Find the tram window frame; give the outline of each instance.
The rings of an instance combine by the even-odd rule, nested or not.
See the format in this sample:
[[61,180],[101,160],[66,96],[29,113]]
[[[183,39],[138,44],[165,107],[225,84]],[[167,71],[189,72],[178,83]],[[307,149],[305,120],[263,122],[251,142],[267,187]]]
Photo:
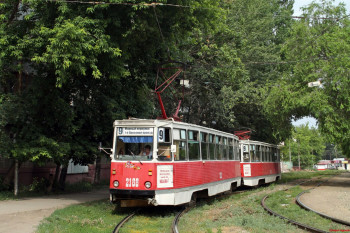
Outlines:
[[228,138],[226,137],[222,137],[223,147],[223,159],[221,160],[228,160],[228,153],[229,149],[228,144]]
[[278,158],[277,152],[277,148],[274,147],[273,150],[273,162],[277,162],[278,161],[277,156]]
[[216,149],[217,147],[216,159],[219,160],[223,160],[223,144],[222,137],[217,135],[216,135],[215,139]]
[[[171,128],[164,128],[164,141],[160,143],[158,138],[157,147],[157,159],[161,161],[171,161],[173,156],[173,153],[171,153],[171,131],[172,131]],[[160,128],[162,128],[161,126]]]
[[249,151],[251,162],[256,162],[256,155],[255,146],[254,144],[250,144],[249,147]]
[[234,144],[234,139],[232,138],[228,138],[228,148],[229,146],[228,155],[228,159],[231,160],[235,160]]
[[273,149],[274,148],[270,147],[270,162],[273,162]]
[[235,155],[234,160],[241,161],[241,157],[240,152],[241,154],[240,148],[239,141],[235,139],[234,140],[234,147]]
[[243,143],[242,148],[245,148],[246,146],[247,150],[248,151],[246,151],[242,149],[243,155],[242,153],[242,158],[243,162],[248,163],[246,162],[251,162],[250,152],[250,148],[249,144],[244,144]]
[[216,151],[215,136],[214,134],[209,134],[209,160],[215,160],[216,158]]
[[[188,135],[188,141],[187,139],[188,144],[188,156],[190,161],[196,160],[200,160],[200,144],[198,140],[198,131],[189,130],[187,131]],[[192,149],[197,150],[197,152],[192,150]],[[195,146],[197,146],[197,149],[195,149]]]
[[187,153],[188,149],[187,144],[186,129],[173,129],[173,143],[176,147],[176,152],[173,153],[174,161],[187,161],[188,159]]
[[239,161],[242,162],[242,151],[241,146],[238,147],[239,153]]
[[256,155],[258,159],[257,163],[258,162],[261,162],[262,161],[261,156],[261,145],[256,145]]
[[208,137],[208,133],[202,132],[200,132],[200,140],[201,156],[202,160],[206,160],[210,159],[208,157],[209,148]]
[[261,146],[262,154],[262,162],[266,162],[266,147],[265,146]]

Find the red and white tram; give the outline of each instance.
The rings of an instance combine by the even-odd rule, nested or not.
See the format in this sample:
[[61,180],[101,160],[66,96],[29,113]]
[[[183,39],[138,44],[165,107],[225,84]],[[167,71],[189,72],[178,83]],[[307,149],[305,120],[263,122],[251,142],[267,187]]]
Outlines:
[[110,198],[112,202],[120,202],[121,206],[133,206],[146,204],[155,205],[179,205],[188,203],[197,196],[212,196],[222,192],[229,191],[241,185],[241,176],[239,154],[239,144],[238,137],[232,134],[191,124],[170,120],[151,120],[133,119],[131,120],[118,120],[114,122],[114,141],[111,165]]
[[249,186],[255,186],[276,181],[281,178],[280,155],[278,147],[275,145],[257,141],[245,140],[240,140],[241,171],[242,181],[242,185]]

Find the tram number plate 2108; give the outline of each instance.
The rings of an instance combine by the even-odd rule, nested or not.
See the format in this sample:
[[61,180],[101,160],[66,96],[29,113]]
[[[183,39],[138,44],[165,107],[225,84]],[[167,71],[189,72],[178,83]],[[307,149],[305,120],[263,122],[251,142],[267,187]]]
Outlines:
[[139,187],[139,178],[126,178],[126,182],[125,186],[128,187]]

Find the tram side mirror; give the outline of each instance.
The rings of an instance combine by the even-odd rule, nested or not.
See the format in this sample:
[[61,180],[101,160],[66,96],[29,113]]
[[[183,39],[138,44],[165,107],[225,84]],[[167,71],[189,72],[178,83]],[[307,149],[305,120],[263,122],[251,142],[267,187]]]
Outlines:
[[176,150],[176,145],[171,145],[171,152],[174,152],[175,154]]

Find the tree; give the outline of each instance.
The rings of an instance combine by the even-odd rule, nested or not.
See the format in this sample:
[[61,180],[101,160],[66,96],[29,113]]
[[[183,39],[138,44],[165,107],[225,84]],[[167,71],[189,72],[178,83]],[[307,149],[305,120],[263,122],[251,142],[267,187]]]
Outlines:
[[[281,152],[285,155],[289,155],[289,147],[291,150],[292,159],[294,166],[298,166],[300,160],[301,167],[308,168],[313,167],[311,166],[315,164],[322,158],[325,147],[325,139],[317,128],[309,128],[308,124],[295,127],[290,139],[285,141],[285,145],[281,148]],[[284,159],[289,160],[288,156]]]
[[[97,149],[98,143],[110,144],[112,131],[112,122],[116,119],[130,117],[150,117],[154,111],[153,100],[150,90],[154,83],[155,72],[153,67],[168,56],[167,47],[172,48],[173,54],[180,58],[184,54],[175,45],[190,36],[193,30],[215,27],[215,21],[218,17],[216,1],[201,0],[183,8],[166,6],[160,7],[134,2],[134,6],[122,4],[123,1],[111,1],[112,4],[82,4],[78,3],[34,0],[21,1],[7,0],[0,3],[0,129],[0,155],[6,157],[43,163],[48,160],[53,160],[59,166],[66,166],[70,158],[77,163],[86,164],[94,160],[98,154]],[[62,172],[62,183],[64,183],[64,172]],[[198,22],[205,22],[207,18],[213,18],[205,23]]]
[[[320,130],[332,141],[341,145],[343,152],[349,156],[349,149],[350,141],[349,132],[350,122],[348,116],[350,110],[349,99],[350,99],[349,90],[350,81],[347,69],[350,63],[348,54],[350,48],[350,44],[348,40],[350,31],[349,30],[350,22],[346,15],[344,4],[339,4],[339,6],[334,6],[328,1],[322,1],[320,4],[314,3],[303,9],[303,14],[304,18],[294,22],[291,35],[285,44],[283,49],[287,60],[289,61],[289,67],[284,74],[278,81],[277,85],[273,86],[270,94],[265,104],[266,109],[276,128],[289,124],[292,118],[298,119],[304,116],[310,115],[318,119]],[[318,88],[308,88],[308,82],[319,81],[323,84]],[[288,137],[288,131],[279,131],[280,138],[284,138]],[[278,104],[280,106],[277,110],[275,107]]]
[[263,107],[264,101],[269,92],[265,87],[267,83],[274,83],[278,76],[283,70],[270,65],[261,65],[265,60],[278,62],[283,59],[280,49],[282,44],[288,36],[288,29],[291,24],[292,5],[293,1],[240,1],[228,1],[220,6],[224,9],[228,9],[223,17],[219,29],[209,34],[199,34],[196,45],[189,50],[193,58],[194,65],[190,71],[192,85],[187,102],[189,106],[188,121],[231,132],[242,127],[247,127],[255,129],[254,139],[271,142],[276,142],[272,129],[271,123],[267,117]]

